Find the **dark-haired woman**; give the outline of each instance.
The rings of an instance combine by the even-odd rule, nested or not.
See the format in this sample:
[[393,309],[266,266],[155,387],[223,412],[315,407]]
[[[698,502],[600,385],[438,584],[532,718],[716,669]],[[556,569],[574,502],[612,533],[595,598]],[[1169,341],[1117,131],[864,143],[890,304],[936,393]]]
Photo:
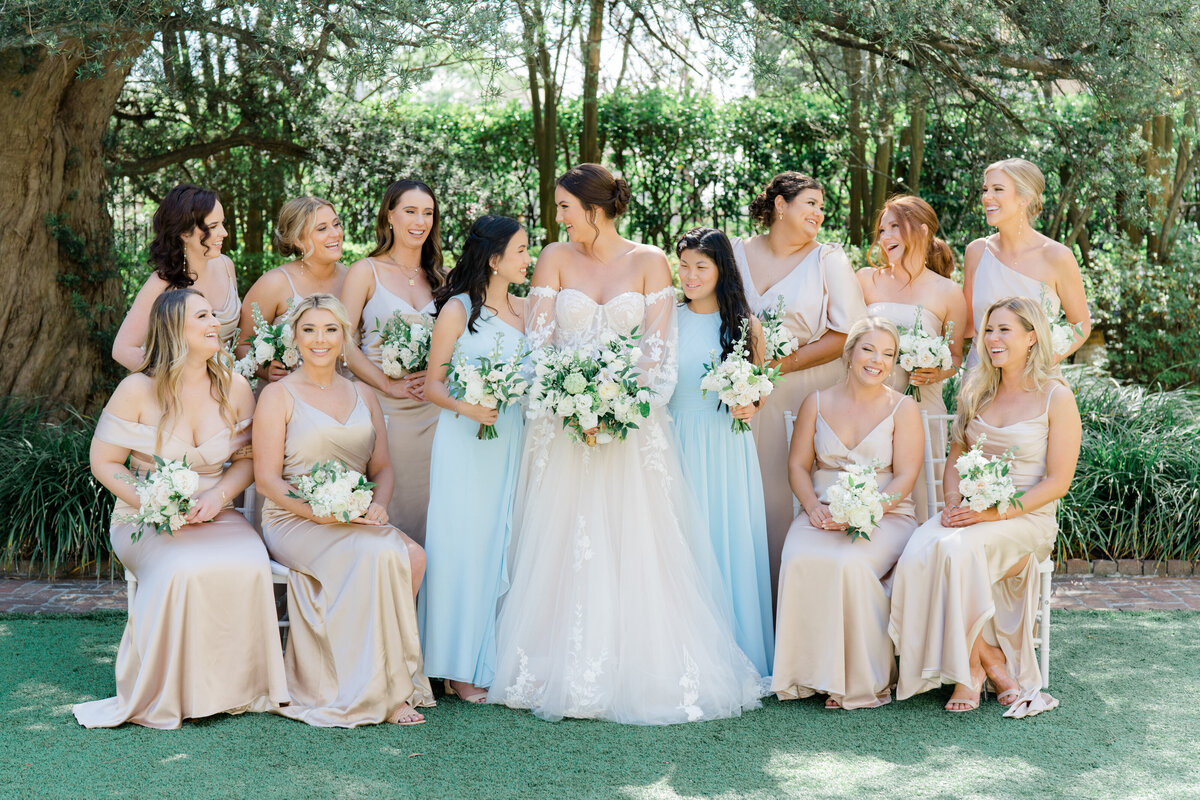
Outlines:
[[597,427],[595,447],[570,437],[559,419],[544,416],[529,422],[520,467],[512,537],[510,583],[497,622],[497,668],[488,701],[531,710],[541,718],[588,717],[637,724],[668,724],[732,716],[759,705],[763,682],[733,638],[731,612],[724,594],[712,592],[722,582],[704,524],[687,489],[669,418],[664,410],[676,382],[675,292],[663,251],[621,238],[614,223],[631,198],[628,184],[597,164],[584,164],[559,177],[555,194],[557,216],[572,241],[547,245],[538,259],[526,312],[529,346],[595,350],[616,336],[640,335],[639,378],[651,410],[622,441]]
[[[206,298],[193,288],[161,292],[149,310],[144,364],[119,384],[98,420],[90,454],[92,474],[117,497],[109,536],[114,552],[139,581],[116,658],[116,697],[77,704],[73,715],[85,727],[112,727],[128,722],[154,728],[178,728],[184,719],[268,709],[289,701],[278,631],[267,552],[258,534],[230,503],[251,481],[250,425],[255,402],[247,380],[233,373],[220,357],[219,322]],[[198,478],[185,524],[167,536],[122,520],[138,510],[141,500],[129,481],[132,471],[143,477],[157,469],[155,459],[184,460]]]
[[[447,365],[452,359],[476,367],[481,356],[510,360],[524,349],[524,299],[508,294],[510,283],[523,283],[530,260],[527,235],[513,218],[488,215],[474,221],[458,261],[435,298],[439,313],[433,331],[427,392],[430,401],[442,409],[433,443],[430,478],[430,499],[426,533],[427,571],[419,611],[427,675],[445,678],[447,691],[470,703],[484,703],[495,673],[496,649],[495,633],[497,604],[508,583],[505,567],[524,425],[520,403],[502,410],[452,397],[447,386]],[[494,425],[497,438],[483,441],[477,438],[482,425]]]
[[424,545],[429,493],[430,453],[440,410],[425,397],[426,370],[412,372],[393,379],[382,371],[380,329],[398,312],[411,324],[435,312],[434,293],[444,282],[440,232],[440,210],[432,189],[418,180],[399,180],[388,186],[376,219],[376,246],[369,256],[352,265],[340,295],[362,348],[348,351],[348,366],[357,378],[373,388],[384,411],[396,485],[388,507],[389,519],[417,542]]
[[224,226],[224,213],[216,192],[188,184],[181,184],[168,191],[153,218],[154,239],[150,246],[150,260],[154,270],[138,293],[115,338],[112,351],[113,358],[131,372],[137,370],[144,360],[150,308],[158,296],[170,289],[193,287],[204,295],[212,305],[219,324],[222,343],[229,344],[236,334],[241,308],[233,262],[220,251],[227,232]]
[[751,310],[758,314],[775,309],[782,298],[784,309],[783,323],[799,346],[777,364],[784,378],[763,404],[753,426],[764,485],[773,594],[777,588],[781,553],[793,516],[793,494],[788,482],[788,450],[784,414],[796,414],[807,394],[831,386],[843,378],[844,370],[839,362],[846,334],[855,321],[867,314],[862,294],[847,256],[837,244],[822,244],[816,239],[824,219],[825,194],[821,183],[799,172],[784,172],[774,177],[749,207],[751,218],[768,229],[765,234],[734,242],[734,252],[743,280]]
[[762,479],[753,437],[732,431],[730,417],[749,421],[758,409],[753,404],[730,408],[720,403],[711,392],[703,396],[699,385],[712,358],[729,356],[740,337],[743,324],[747,325],[747,346],[752,361],[761,363],[765,349],[761,325],[749,308],[728,238],[721,231],[699,227],[683,236],[675,245],[679,261],[678,275],[686,300],[678,311],[679,355],[679,378],[668,406],[678,439],[685,475],[708,521],[708,529],[723,581],[712,590],[724,594],[732,605],[735,640],[762,676],[769,676],[773,660],[772,600]]
[[[871,267],[857,273],[870,314],[888,319],[899,328],[913,328],[920,313],[923,332],[939,337],[952,325],[951,355],[954,365],[946,369],[922,368],[906,371],[896,364],[887,385],[903,393],[910,384],[920,390],[919,408],[931,414],[946,414],[946,408],[942,395],[943,381],[954,375],[961,363],[967,311],[961,287],[950,278],[954,268],[953,254],[947,243],[938,237],[938,218],[927,202],[914,196],[899,196],[888,199],[879,215],[874,240],[867,256]],[[913,492],[918,522],[928,520],[931,508],[923,468]],[[931,447],[945,454],[945,432],[934,430],[931,434]],[[941,487],[942,472],[940,464],[935,480],[935,491]]]

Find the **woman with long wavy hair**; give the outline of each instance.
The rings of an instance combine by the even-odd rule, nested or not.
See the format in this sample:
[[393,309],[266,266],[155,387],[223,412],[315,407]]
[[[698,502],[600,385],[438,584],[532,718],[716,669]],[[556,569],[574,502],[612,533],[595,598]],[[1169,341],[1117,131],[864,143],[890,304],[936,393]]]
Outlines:
[[[114,553],[137,578],[138,586],[116,659],[117,697],[75,705],[76,720],[88,727],[113,727],[127,721],[155,728],[178,728],[183,719],[246,711],[263,711],[288,702],[267,551],[257,533],[229,503],[250,484],[253,471],[249,438],[254,399],[246,379],[231,373],[219,336],[220,324],[205,296],[193,288],[161,292],[150,309],[144,363],[120,383],[99,418],[89,456],[94,477],[117,497],[110,537]],[[141,500],[129,480],[154,472],[157,459],[182,460],[199,478],[186,524],[168,536],[122,520],[137,511]]]

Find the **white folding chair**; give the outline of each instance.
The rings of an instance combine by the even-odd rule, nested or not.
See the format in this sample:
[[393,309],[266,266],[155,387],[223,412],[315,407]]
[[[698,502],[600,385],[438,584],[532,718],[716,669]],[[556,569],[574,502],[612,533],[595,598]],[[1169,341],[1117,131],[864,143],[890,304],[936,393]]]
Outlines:
[[[1037,564],[1039,584],[1039,601],[1035,617],[1034,644],[1038,651],[1038,658],[1043,689],[1049,687],[1051,577],[1055,567],[1051,556]],[[921,415],[924,432],[925,470],[926,489],[932,516],[941,512],[945,500],[939,500],[936,490],[935,466],[947,464],[947,452],[935,453],[933,447],[932,426],[939,425],[943,436],[941,440],[948,443],[947,428],[956,416],[948,414],[930,414],[922,409]]]
[[[789,453],[793,436],[794,426],[796,419],[796,414],[789,410],[784,412],[784,418],[787,448]],[[798,498],[793,491],[793,519],[799,515],[801,508],[801,504]],[[790,478],[789,480],[789,488],[790,486]]]

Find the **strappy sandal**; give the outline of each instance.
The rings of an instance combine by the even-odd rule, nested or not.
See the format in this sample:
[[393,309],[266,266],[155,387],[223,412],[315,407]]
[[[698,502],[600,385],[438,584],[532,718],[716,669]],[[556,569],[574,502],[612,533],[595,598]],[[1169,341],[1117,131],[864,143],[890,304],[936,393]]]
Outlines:
[[394,724],[404,726],[409,726],[423,724],[426,722],[425,716],[409,705],[407,711],[397,711],[388,721]]
[[488,693],[487,689],[477,689],[475,692],[464,695],[459,694],[454,688],[450,680],[446,679],[444,682],[444,691],[447,696],[455,696],[464,702],[474,704],[485,704]]
[[[986,696],[986,688],[982,687],[974,699],[954,699],[953,697],[945,704],[944,708],[947,712],[954,713],[962,713],[978,709],[981,699]],[[967,706],[964,708],[948,708],[952,704]]]

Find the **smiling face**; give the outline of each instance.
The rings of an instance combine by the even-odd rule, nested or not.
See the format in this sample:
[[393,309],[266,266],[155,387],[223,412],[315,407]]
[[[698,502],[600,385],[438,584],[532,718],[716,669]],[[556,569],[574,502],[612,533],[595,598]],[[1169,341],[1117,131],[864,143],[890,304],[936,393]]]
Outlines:
[[1002,369],[1008,366],[1017,365],[1023,369],[1029,356],[1030,350],[1037,340],[1035,333],[1025,328],[1017,314],[1005,307],[994,308],[986,319],[983,340],[987,358],[993,366]]
[[190,353],[201,354],[206,361],[221,349],[219,333],[220,324],[207,300],[201,294],[189,294],[186,301],[183,337]]
[[788,203],[781,197],[776,197],[776,220],[772,226],[781,225],[787,230],[794,232],[798,237],[810,239],[815,238],[825,218],[825,197],[821,190],[809,188],[801,191]]
[[333,208],[322,205],[313,214],[313,227],[307,242],[302,243],[307,260],[319,263],[330,264],[340,260],[343,250],[343,224]]
[[685,249],[680,253],[678,274],[685,295],[689,301],[704,300],[715,293],[719,277],[719,269],[709,256],[697,249]]
[[848,375],[850,379],[869,385],[878,385],[887,380],[895,363],[898,350],[896,340],[885,330],[869,330],[858,339],[850,353]]
[[891,266],[900,266],[903,262],[903,257],[906,250],[903,233],[904,233],[899,217],[893,210],[889,209],[881,216],[879,228],[877,232],[877,242]]
[[[193,231],[180,235],[185,255],[189,263],[200,261],[205,261],[218,257],[221,253],[222,244],[228,233],[224,223],[225,217],[222,205],[219,201],[215,201],[213,208],[205,217],[202,226],[197,226]],[[205,243],[201,241],[205,231],[209,237]]]
[[531,259],[528,248],[528,236],[524,229],[520,229],[511,236],[503,254],[493,257],[491,261],[491,268],[496,271],[497,275],[509,283],[520,283],[524,282]]
[[328,366],[335,363],[342,352],[345,337],[341,324],[333,313],[323,308],[313,308],[304,312],[297,321],[294,339],[304,363],[317,367]]
[[1005,222],[1027,218],[1028,201],[1019,196],[1014,180],[1008,173],[1000,169],[994,169],[985,173],[981,199],[987,223],[992,226],[997,226]]
[[561,186],[555,188],[556,221],[563,226],[570,241],[587,245],[594,242],[598,234],[596,227],[596,221],[593,217],[598,216],[598,212],[594,210],[590,212],[585,209],[581,200]]
[[391,226],[395,242],[401,246],[413,249],[420,249],[428,238],[434,226],[436,213],[434,198],[426,192],[419,189],[408,189],[401,194],[388,214],[388,221]]

